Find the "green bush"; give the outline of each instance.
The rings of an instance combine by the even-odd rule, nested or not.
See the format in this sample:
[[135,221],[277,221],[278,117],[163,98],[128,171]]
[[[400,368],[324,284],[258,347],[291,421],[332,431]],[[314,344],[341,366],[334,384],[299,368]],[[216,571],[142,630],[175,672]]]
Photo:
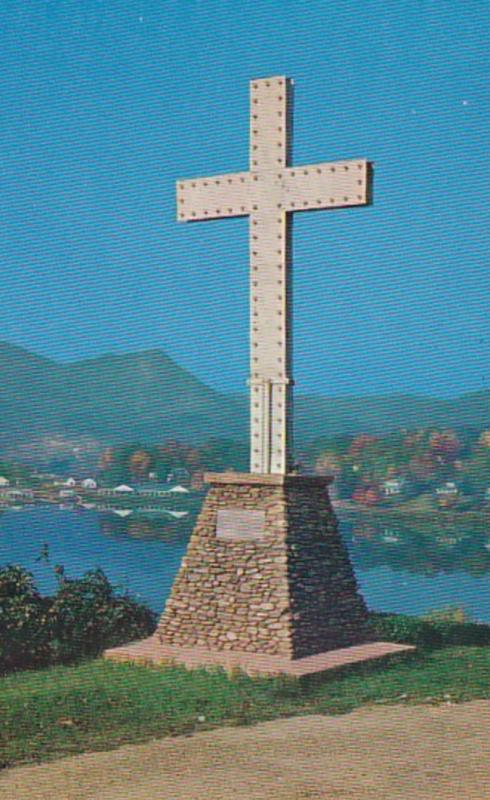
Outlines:
[[81,579],[69,579],[62,577],[57,594],[54,596],[49,612],[52,651],[56,661],[64,661],[98,655],[106,648],[144,637],[154,631],[156,619],[155,614],[150,609],[126,595],[117,595],[104,572],[99,569],[88,571]]
[[8,565],[0,569],[0,670],[7,671],[19,668],[26,664],[37,666],[48,663],[50,650],[48,627],[49,600],[41,597],[36,588],[31,573],[16,565]]
[[69,579],[64,576],[64,570],[58,566],[55,570],[58,575],[58,591],[51,597],[42,597],[35,587],[32,574],[18,566],[8,565],[0,570],[0,671],[5,672],[60,663],[67,663],[89,656],[97,656],[106,648],[150,635],[156,627],[156,615],[151,610],[126,594],[122,595],[117,593],[102,570],[89,571],[81,579]]
[[405,615],[371,612],[370,620],[377,635],[381,640],[412,644],[420,648],[430,649],[453,646],[490,646],[490,625],[467,622],[459,622],[448,619],[435,617],[430,619]]

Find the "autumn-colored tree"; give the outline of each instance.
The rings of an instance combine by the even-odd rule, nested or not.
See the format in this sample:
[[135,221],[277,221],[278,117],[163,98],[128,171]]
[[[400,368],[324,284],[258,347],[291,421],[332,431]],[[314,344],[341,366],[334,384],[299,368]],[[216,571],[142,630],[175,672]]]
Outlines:
[[437,495],[437,505],[441,508],[445,508],[447,509],[452,508],[458,503],[458,497],[457,493],[452,495]]
[[431,454],[427,453],[428,454],[416,455],[411,458],[409,462],[409,470],[412,476],[419,482],[426,482],[435,478],[436,474],[437,466],[435,461]]
[[132,476],[135,480],[142,480],[146,478],[152,463],[152,459],[150,454],[148,451],[141,449],[136,449],[131,455],[129,459],[129,469]]
[[470,458],[465,463],[462,471],[465,489],[469,493],[481,499],[485,497],[486,492],[490,487],[490,448],[478,444],[473,451]]
[[377,505],[380,501],[380,495],[379,490],[375,487],[371,487],[366,490],[364,497],[364,501],[365,505],[370,506]]
[[379,441],[379,437],[367,434],[359,434],[353,438],[349,450],[349,455],[354,457],[358,457],[362,452],[362,451],[371,446]]
[[376,485],[368,485],[364,486],[360,486],[353,492],[352,499],[362,505],[371,506],[377,505],[381,499],[379,490]]
[[123,445],[118,447],[110,447],[105,449],[101,455],[99,462],[98,480],[102,485],[109,486],[114,486],[122,482],[127,482],[130,477],[128,467],[128,460],[131,453],[134,448],[129,445]]
[[167,440],[165,444],[157,447],[157,460],[168,465],[170,468],[174,468],[178,467],[182,468],[187,466],[189,454],[193,448],[186,443],[183,443],[176,440]]
[[186,465],[190,472],[193,472],[201,467],[201,454],[199,448],[189,448],[186,458]]
[[423,445],[426,436],[424,431],[419,430],[417,431],[412,431],[405,434],[403,441],[403,446],[405,450],[410,451],[418,451]]
[[112,466],[114,462],[115,454],[115,449],[112,447],[108,447],[103,450],[100,456],[98,466],[99,470],[105,470]]
[[212,438],[200,447],[201,461],[203,468],[210,471],[220,471],[233,470],[246,472],[248,468],[248,463],[249,453],[247,444],[226,439]]
[[482,431],[478,440],[478,445],[479,445],[484,448],[489,449],[490,449],[490,429],[485,429],[487,430]]
[[336,477],[340,475],[341,471],[341,462],[339,457],[335,453],[329,452],[324,452],[323,454],[319,455],[315,462],[314,471],[318,475],[322,475],[326,476],[330,475]]
[[434,456],[438,463],[442,464],[446,464],[454,462],[461,448],[460,442],[455,432],[451,430],[444,430],[442,431],[434,431],[430,434],[429,443],[429,447],[430,451]]

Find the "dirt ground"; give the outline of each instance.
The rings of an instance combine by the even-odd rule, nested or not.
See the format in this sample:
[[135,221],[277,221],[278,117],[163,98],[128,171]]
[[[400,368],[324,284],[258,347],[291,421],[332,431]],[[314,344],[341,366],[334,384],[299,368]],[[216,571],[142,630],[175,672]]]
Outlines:
[[274,721],[247,728],[224,728],[191,736],[160,740],[141,745],[126,746],[114,751],[82,755],[39,766],[12,768],[0,776],[0,798],[7,800],[192,800],[382,800],[452,800],[490,800],[490,701],[478,701],[460,705],[369,707],[340,717],[313,716]]

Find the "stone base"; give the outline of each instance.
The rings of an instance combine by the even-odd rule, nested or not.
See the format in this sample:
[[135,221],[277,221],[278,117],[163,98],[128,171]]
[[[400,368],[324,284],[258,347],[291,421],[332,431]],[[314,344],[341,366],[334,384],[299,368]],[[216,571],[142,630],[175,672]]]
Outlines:
[[162,644],[156,635],[144,640],[105,651],[104,658],[120,662],[130,661],[146,665],[181,665],[189,669],[208,668],[223,668],[228,674],[239,670],[253,677],[270,677],[282,675],[298,678],[372,660],[414,651],[416,647],[385,642],[376,642],[334,650],[295,660],[291,660],[283,657],[233,651],[212,651],[201,648],[180,648]]
[[161,643],[179,648],[201,648],[212,651],[235,651],[282,657],[291,660],[373,641],[366,606],[358,590],[347,550],[340,536],[328,494],[329,477],[295,475],[222,473],[205,475],[205,481],[211,485],[202,508],[156,633]]
[[303,675],[411,649],[403,646],[375,641],[364,600],[358,591],[349,555],[340,535],[328,495],[329,478],[315,476],[223,473],[206,475],[204,480],[211,485],[156,632],[150,639],[107,651],[107,658],[163,663],[173,661],[191,666],[219,665],[229,670],[237,668],[256,674],[278,674]]

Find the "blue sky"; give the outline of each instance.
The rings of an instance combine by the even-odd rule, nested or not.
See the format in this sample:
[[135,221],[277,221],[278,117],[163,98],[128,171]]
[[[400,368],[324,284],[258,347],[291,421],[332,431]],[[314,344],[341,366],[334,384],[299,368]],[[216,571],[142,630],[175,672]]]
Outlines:
[[490,291],[490,75],[489,58],[490,6],[484,2],[341,2],[277,0],[246,2],[46,0],[3,0],[0,42],[0,135],[2,308],[0,338],[64,362],[106,353],[160,348],[216,389],[243,392],[248,369],[248,264],[246,219],[187,225],[175,223],[174,180],[248,168],[248,83],[251,78],[284,73],[295,80],[294,164],[365,156],[376,163],[373,207],[296,216],[294,244],[295,379],[300,393],[351,395],[402,392],[447,396],[490,387],[490,339],[486,308]]

